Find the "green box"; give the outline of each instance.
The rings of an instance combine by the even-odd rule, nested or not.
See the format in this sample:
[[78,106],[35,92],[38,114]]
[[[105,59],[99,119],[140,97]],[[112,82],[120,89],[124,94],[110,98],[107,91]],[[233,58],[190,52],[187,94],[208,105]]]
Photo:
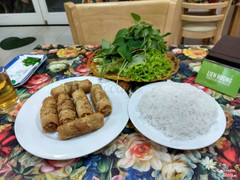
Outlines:
[[235,97],[240,87],[240,72],[236,70],[226,67],[210,62],[206,61],[205,61],[203,61],[201,67],[201,68],[196,78],[195,83],[197,83],[215,90],[228,95]]

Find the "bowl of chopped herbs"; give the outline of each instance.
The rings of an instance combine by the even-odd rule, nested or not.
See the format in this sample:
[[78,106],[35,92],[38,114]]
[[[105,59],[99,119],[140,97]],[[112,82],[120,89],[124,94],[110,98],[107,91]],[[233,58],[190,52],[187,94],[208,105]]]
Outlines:
[[172,54],[166,51],[168,50],[163,38],[171,34],[167,33],[160,35],[160,30],[155,30],[152,25],[141,20],[140,16],[134,13],[131,13],[132,16],[136,24],[128,28],[124,28],[119,30],[116,35],[113,43],[103,39],[102,42],[102,48],[94,53],[90,59],[89,57],[88,65],[91,70],[95,76],[103,77],[108,79],[117,80],[131,81],[144,82],[151,82],[155,81],[164,80],[168,78],[177,72],[179,67],[179,60]]

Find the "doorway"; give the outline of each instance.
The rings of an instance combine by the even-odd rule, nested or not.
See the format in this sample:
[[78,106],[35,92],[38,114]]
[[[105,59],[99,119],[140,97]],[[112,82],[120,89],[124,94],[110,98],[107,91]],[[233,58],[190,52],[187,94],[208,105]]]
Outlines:
[[[65,12],[63,4],[66,2],[70,1],[70,0],[2,0],[0,2],[0,26],[23,25],[47,25],[45,24],[54,25],[61,25],[68,24],[67,18]],[[73,2],[76,3],[82,3],[85,1],[77,0],[71,0]]]

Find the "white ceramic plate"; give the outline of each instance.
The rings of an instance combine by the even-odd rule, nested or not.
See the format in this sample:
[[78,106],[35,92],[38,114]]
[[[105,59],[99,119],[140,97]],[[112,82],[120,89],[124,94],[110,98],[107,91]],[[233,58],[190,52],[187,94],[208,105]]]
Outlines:
[[[144,86],[140,88],[136,91],[133,94],[130,98],[128,105],[128,110],[130,118],[130,119],[134,125],[142,134],[150,139],[155,142],[162,145],[172,148],[184,150],[190,150],[202,148],[210,145],[215,142],[221,137],[224,132],[226,125],[226,118],[224,113],[222,109],[218,103],[218,114],[217,123],[213,125],[210,129],[207,134],[201,135],[198,136],[193,139],[181,140],[173,139],[169,137],[168,137],[160,130],[155,129],[155,128],[148,123],[141,117],[139,112],[136,111],[136,108],[142,96],[146,93],[150,91],[160,83],[166,83],[164,82],[157,82],[159,83],[154,83]],[[210,96],[207,93],[206,96]]]
[[[24,149],[32,154],[42,158],[58,160],[69,159],[78,157],[86,155],[98,150],[106,145],[119,135],[124,128],[127,123],[129,118],[127,110],[127,106],[129,99],[127,94],[120,86],[113,82],[105,79],[100,79],[96,77],[88,77],[80,77],[70,78],[55,82],[41,89],[29,98],[24,104],[17,116],[15,124],[15,132],[17,140]],[[60,140],[57,133],[44,133],[42,129],[40,115],[40,109],[44,98],[50,95],[50,90],[55,87],[61,84],[72,81],[79,80],[83,80],[88,79],[94,84],[100,83],[103,88],[106,92],[112,104],[112,114],[104,119],[105,123],[103,127],[98,130],[94,132],[64,141]]]

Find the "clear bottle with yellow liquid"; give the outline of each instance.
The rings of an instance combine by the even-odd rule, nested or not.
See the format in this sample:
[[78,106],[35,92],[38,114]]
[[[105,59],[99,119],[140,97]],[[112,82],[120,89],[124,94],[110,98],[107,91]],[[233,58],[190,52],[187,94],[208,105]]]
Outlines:
[[15,108],[15,106],[19,103],[19,99],[15,89],[12,84],[6,72],[5,68],[0,66],[0,114],[4,114],[7,113]]

